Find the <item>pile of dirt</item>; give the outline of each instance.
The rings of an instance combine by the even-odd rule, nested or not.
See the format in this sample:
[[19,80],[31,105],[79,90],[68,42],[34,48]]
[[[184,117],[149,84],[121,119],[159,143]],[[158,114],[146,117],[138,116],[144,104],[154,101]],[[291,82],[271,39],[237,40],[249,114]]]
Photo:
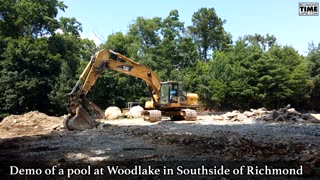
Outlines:
[[1,121],[0,126],[0,138],[16,137],[30,135],[46,134],[47,133],[58,128],[62,127],[63,123],[63,119],[64,118],[60,117],[49,116],[43,113],[37,111],[33,111],[20,115],[11,115],[6,117]]

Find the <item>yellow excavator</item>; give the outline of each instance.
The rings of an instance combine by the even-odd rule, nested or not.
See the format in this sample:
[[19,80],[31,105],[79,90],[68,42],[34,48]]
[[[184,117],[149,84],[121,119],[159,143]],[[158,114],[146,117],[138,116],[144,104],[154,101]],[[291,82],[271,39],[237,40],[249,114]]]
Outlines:
[[[187,93],[181,83],[173,81],[161,82],[156,74],[149,68],[140,64],[121,54],[108,49],[103,49],[95,54],[86,67],[80,76],[75,86],[68,95],[68,110],[69,114],[67,118],[64,119],[64,126],[69,130],[82,130],[94,128],[99,124],[96,119],[104,119],[104,112],[96,105],[85,97],[95,83],[101,73],[106,69],[112,70],[136,77],[140,78],[146,82],[151,88],[151,101],[147,101],[145,105],[145,109],[142,113],[144,120],[152,122],[160,121],[162,115],[169,116],[173,120],[196,120],[197,114],[195,109],[198,108],[198,95],[194,93]],[[114,59],[110,59],[110,53],[118,57]]]

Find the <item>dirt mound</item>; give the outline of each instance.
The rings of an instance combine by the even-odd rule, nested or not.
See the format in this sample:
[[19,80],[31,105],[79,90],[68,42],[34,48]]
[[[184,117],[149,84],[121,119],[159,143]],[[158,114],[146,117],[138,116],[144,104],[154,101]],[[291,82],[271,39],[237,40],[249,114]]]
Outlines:
[[0,126],[0,137],[2,138],[15,137],[28,135],[32,135],[45,134],[57,128],[62,126],[63,119],[64,118],[60,117],[49,116],[43,113],[37,111],[33,111],[20,115],[11,115],[6,117],[1,121]]

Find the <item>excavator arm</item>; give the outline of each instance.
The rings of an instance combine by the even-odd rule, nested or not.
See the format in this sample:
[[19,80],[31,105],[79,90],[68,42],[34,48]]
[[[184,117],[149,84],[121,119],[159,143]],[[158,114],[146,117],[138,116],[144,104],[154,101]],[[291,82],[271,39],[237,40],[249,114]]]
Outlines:
[[[96,81],[104,70],[108,69],[120,72],[129,75],[140,78],[146,82],[153,90],[153,96],[152,94],[153,101],[156,105],[159,103],[160,85],[160,81],[156,74],[150,69],[120,54],[108,49],[103,49],[95,54],[95,55],[90,61],[83,72],[80,76],[78,81],[72,91],[68,95],[68,106],[69,116],[64,120],[64,124],[67,129],[72,130],[83,130],[93,128],[97,126],[97,122],[93,119],[102,119],[104,114],[102,110],[96,105],[92,102],[87,99],[86,96],[87,94],[94,85]],[[124,60],[124,62],[118,60],[110,59],[110,53],[115,55],[120,59]],[[95,112],[92,114],[88,113],[90,112]]]

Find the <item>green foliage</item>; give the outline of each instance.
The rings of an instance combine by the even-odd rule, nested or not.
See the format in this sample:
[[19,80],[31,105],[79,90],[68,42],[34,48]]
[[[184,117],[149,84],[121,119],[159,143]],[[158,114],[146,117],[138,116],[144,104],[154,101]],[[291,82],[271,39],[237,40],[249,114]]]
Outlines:
[[[168,17],[162,20],[158,17],[147,19],[139,16],[134,23],[130,25],[128,34],[124,34],[120,32],[110,35],[107,42],[102,46],[113,50],[125,55],[130,58],[150,68],[157,73],[160,78],[164,80],[174,80],[183,79],[183,72],[185,68],[191,66],[195,61],[196,55],[197,57],[196,47],[191,38],[184,36],[184,23],[179,21],[179,15],[177,9],[170,12]],[[107,71],[98,81],[95,88],[93,98],[96,103],[104,108],[106,105],[116,104],[123,107],[127,101],[138,101],[147,97],[150,99],[150,95],[143,80],[118,73],[110,72]],[[130,86],[125,85],[130,84]]]
[[304,106],[300,103],[307,103],[310,95],[309,88],[307,84],[308,77],[308,73],[305,64],[303,60],[295,50],[291,47],[285,46],[286,47],[274,46],[269,49],[269,50],[265,55],[259,62],[257,66],[258,69],[264,68],[263,74],[258,76],[259,80],[259,84],[260,92],[264,91],[262,98],[269,100],[265,103],[272,107],[278,107],[290,103],[298,107]]
[[71,69],[66,62],[62,62],[59,76],[56,79],[56,83],[53,85],[52,90],[48,96],[50,101],[52,105],[51,110],[50,108],[49,113],[57,115],[61,115],[65,113],[66,113],[67,101],[67,95],[73,87],[75,85],[76,81],[75,76],[73,76],[74,72],[71,71]]
[[[96,47],[93,41],[80,38],[81,24],[74,18],[56,18],[59,9],[64,11],[66,7],[60,0],[0,0],[0,90],[3,94],[0,98],[0,118],[10,114],[18,114],[32,110],[36,110],[55,115],[61,115],[66,113],[67,94],[71,91],[77,80],[94,53],[103,48],[108,48],[118,52],[150,68],[164,81],[171,80],[183,82],[188,91],[198,93],[200,98],[200,103],[207,108],[229,108],[246,109],[264,106],[268,108],[278,108],[290,103],[297,108],[308,108],[319,109],[320,95],[320,50],[319,46],[310,45],[310,52],[306,58],[299,55],[295,49],[291,47],[277,45],[274,35],[248,35],[231,44],[231,35],[225,31],[223,26],[225,21],[218,17],[213,8],[201,8],[192,15],[192,26],[186,28],[180,19],[178,10],[173,10],[164,18],[159,17],[149,18],[139,17],[130,25],[127,33],[118,32],[109,36],[107,41],[101,47]],[[104,109],[112,104],[123,108],[128,101],[138,101],[142,103],[151,98],[144,80],[107,70],[98,80],[96,84],[88,95],[91,100]]]
[[74,17],[72,18],[61,17],[59,21],[60,26],[58,27],[62,30],[63,34],[72,34],[74,36],[80,37],[80,35],[79,31],[82,31],[81,23],[77,21]]
[[50,108],[47,106],[50,104],[47,96],[50,91],[54,77],[58,75],[57,69],[59,68],[59,63],[56,56],[53,56],[48,53],[48,46],[45,39],[32,39],[27,37],[23,38],[8,40],[7,46],[1,57],[1,74],[0,83],[1,91],[3,94],[1,102],[0,108],[1,112],[17,113],[35,110],[45,111]]
[[214,9],[215,8],[202,8],[193,14],[192,19],[192,26],[189,26],[188,28],[192,37],[193,37],[197,45],[199,54],[201,59],[208,60],[208,52],[218,50],[223,50],[229,47],[231,42],[231,35],[224,31],[223,25],[226,21],[218,17]]
[[81,40],[79,34],[81,30],[81,24],[74,18],[62,18],[59,20],[55,19],[59,9],[63,11],[66,7],[61,1],[55,0],[21,0],[17,1],[13,0],[5,1],[1,0],[0,15],[0,89],[3,94],[1,98],[0,113],[1,117],[8,114],[17,114],[33,110],[38,110],[47,113],[56,114],[60,115],[66,112],[66,93],[69,92],[75,81],[81,58],[88,57],[88,51],[88,47],[92,47],[92,42],[85,40]]
[[[120,39],[124,39],[120,43],[124,43],[123,47],[126,47],[127,55],[136,61],[147,66],[155,71],[161,79],[167,80],[171,79],[171,71],[179,69],[182,70],[193,65],[197,58],[196,46],[190,37],[186,36],[184,23],[179,20],[179,14],[177,10],[172,10],[167,17],[162,20],[159,16],[151,19],[147,19],[139,16],[134,23],[129,26],[129,31],[127,35],[119,34],[114,34]],[[114,41],[113,37],[109,37],[107,42]],[[123,50],[118,46],[115,47],[120,49],[116,51],[119,51]]]
[[251,44],[254,45],[259,46],[264,50],[266,50],[274,45],[275,45],[276,41],[276,36],[275,38],[272,34],[271,37],[268,33],[266,36],[263,36],[259,34],[254,34],[256,35],[248,35],[243,38]]
[[194,68],[192,68],[187,72],[185,80],[191,90],[198,93],[201,101],[203,105],[209,108],[214,107],[244,109],[255,108],[263,106],[270,108],[278,108],[289,103],[298,108],[307,107],[306,103],[309,102],[310,94],[309,77],[306,64],[303,58],[291,47],[286,46],[282,47],[277,45],[273,42],[266,52],[263,44],[264,42],[257,41],[254,43],[245,39],[236,40],[235,45],[229,48],[228,51],[221,51],[214,54],[212,61],[206,62],[199,61]]
[[17,38],[21,36],[31,36],[34,38],[41,37],[45,35],[53,34],[55,30],[59,27],[58,22],[55,18],[57,15],[59,9],[63,11],[66,7],[63,3],[57,0],[18,0],[20,1],[12,0],[0,0],[0,36]]
[[166,61],[166,67],[161,68],[168,71],[165,77],[171,79],[171,73],[175,68],[180,70],[184,69],[189,66],[192,66],[196,59],[197,55],[196,51],[196,47],[191,38],[184,36],[185,30],[184,23],[179,21],[179,15],[177,10],[174,10],[169,13],[169,16],[162,21],[161,32],[163,37],[159,46],[158,49],[159,56],[163,59],[161,64]]
[[318,110],[320,110],[320,42],[316,47],[312,42],[309,46],[309,52],[306,58],[309,69],[309,73],[311,78],[310,80],[310,84],[312,88],[311,101],[311,108]]

